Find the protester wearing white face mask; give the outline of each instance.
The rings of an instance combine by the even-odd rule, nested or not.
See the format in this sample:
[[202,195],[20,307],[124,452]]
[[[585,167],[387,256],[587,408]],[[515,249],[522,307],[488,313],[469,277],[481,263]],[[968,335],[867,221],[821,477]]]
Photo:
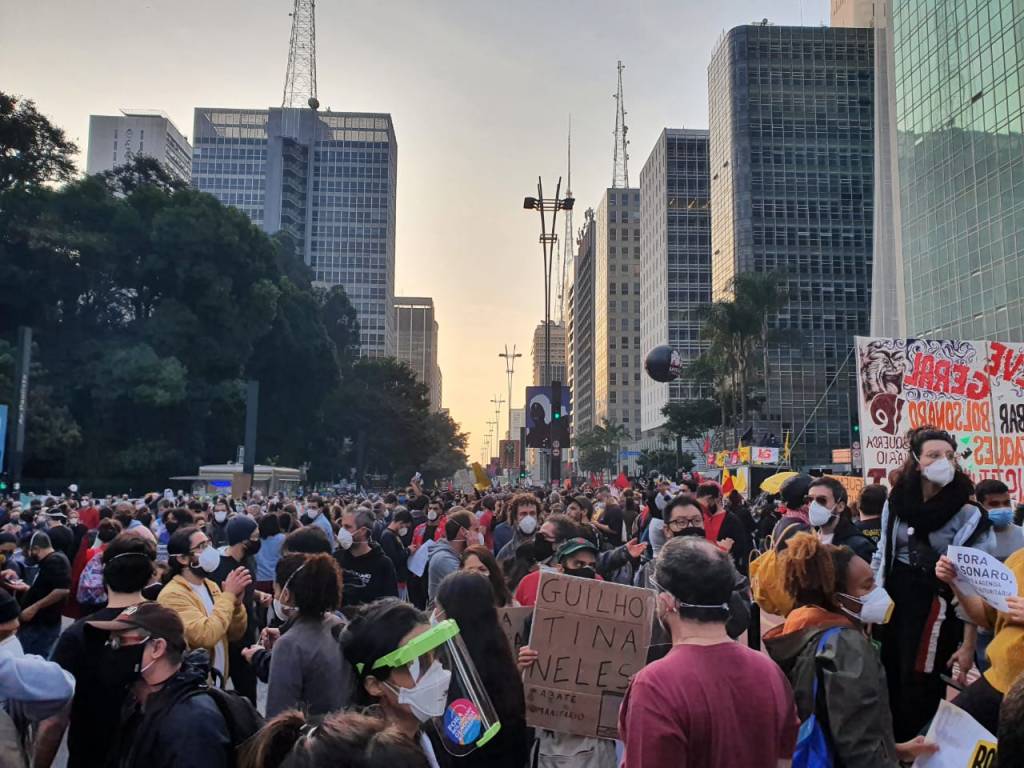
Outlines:
[[835,764],[853,768],[898,768],[901,761],[911,762],[920,754],[930,754],[936,748],[919,737],[897,745],[894,738],[884,668],[864,628],[871,623],[886,623],[894,607],[884,589],[876,586],[869,565],[847,548],[828,545],[808,533],[799,533],[789,540],[784,561],[785,587],[797,607],[787,615],[785,623],[765,634],[765,648],[782,669],[792,685],[802,723],[814,714],[827,739]]
[[229,509],[227,503],[223,501],[218,501],[214,507],[212,518],[206,527],[205,533],[210,540],[214,548],[219,548],[227,544],[227,523],[230,516]]
[[959,645],[964,633],[963,621],[956,615],[952,590],[936,578],[935,565],[949,545],[973,546],[990,551],[994,540],[981,510],[969,501],[974,489],[970,478],[956,466],[956,440],[946,432],[928,426],[910,432],[908,458],[896,475],[881,519],[881,538],[872,565],[878,585],[884,586],[896,605],[893,616],[882,632],[881,658],[886,670],[896,740],[907,740],[920,732],[933,716],[947,689],[941,676],[957,661],[964,674],[972,665],[973,648]]
[[[511,538],[496,552],[496,556],[503,569],[508,570],[516,556],[517,549],[524,543],[532,540],[540,525],[539,517],[540,513],[540,507],[535,496],[528,494],[519,494],[512,499],[509,505],[509,513],[508,524],[512,529]],[[500,537],[496,529],[496,540]]]
[[808,492],[809,499],[808,516],[811,525],[816,531],[820,540],[824,543],[849,547],[867,563],[871,562],[876,549],[875,544],[860,531],[850,518],[846,488],[837,480],[828,476],[814,479],[809,487]]
[[428,571],[427,598],[431,603],[434,599],[441,582],[446,576],[459,570],[461,553],[468,546],[483,546],[483,536],[479,529],[479,522],[475,515],[464,509],[458,509],[448,514],[445,526],[444,538],[436,543],[430,554],[427,567]]
[[361,507],[352,511],[343,511],[337,538],[339,547],[333,554],[344,574],[344,588],[343,605],[348,607],[369,603],[384,597],[398,597],[398,583],[394,565],[381,548],[372,538],[372,529],[375,518],[372,509]]
[[222,677],[218,682],[222,684],[228,672],[228,642],[242,639],[247,625],[247,615],[241,598],[252,579],[248,568],[238,567],[224,579],[222,588],[206,576],[215,572],[220,563],[220,555],[203,532],[195,528],[189,527],[175,531],[168,543],[169,562],[164,586],[157,601],[178,613],[184,626],[185,638],[190,649],[203,648],[210,652],[212,666]]

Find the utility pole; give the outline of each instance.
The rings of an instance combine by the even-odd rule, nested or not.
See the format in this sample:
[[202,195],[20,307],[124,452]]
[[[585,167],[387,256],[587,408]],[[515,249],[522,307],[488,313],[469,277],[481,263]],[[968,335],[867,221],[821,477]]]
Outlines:
[[315,0],[294,0],[289,50],[289,54],[282,103],[283,108],[300,108],[306,105],[315,110],[320,106],[317,97],[316,68],[315,8]]
[[615,144],[613,158],[613,173],[612,188],[622,187],[629,188],[628,165],[628,130],[625,119],[626,113],[624,105],[622,74],[625,67],[620,60],[617,64],[618,75],[617,92],[613,97],[616,101]]
[[15,367],[14,407],[9,434],[10,477],[12,490],[17,493],[20,489],[24,458],[24,447],[28,408],[28,390],[32,351],[32,329],[27,326],[18,326]]
[[[559,308],[559,323],[564,324],[564,319],[567,288],[567,284],[572,281],[572,268],[575,258],[573,248],[574,239],[573,234],[573,213],[571,208],[566,210],[564,235],[561,244],[561,271],[558,294]],[[571,132],[572,122],[570,113],[567,143],[567,181],[566,198],[572,198],[573,194],[571,190]]]
[[[559,210],[571,211],[575,201],[571,196],[560,197],[562,179],[559,177],[554,198],[544,198],[542,180],[538,176],[538,197],[525,197],[523,207],[528,210],[538,210],[541,221],[541,233],[539,241],[542,246],[544,277],[544,386],[551,387],[551,345],[550,341],[551,323],[551,281],[554,256],[554,245],[558,239],[555,233],[557,214]],[[551,226],[549,231],[546,213],[551,213]]]
[[492,398],[491,403],[495,404],[495,430],[498,437],[498,446],[500,451],[500,431],[497,426],[500,422],[500,415],[501,405],[507,402],[497,394]]
[[504,353],[498,353],[498,356],[505,359],[506,371],[508,386],[508,433],[509,439],[514,439],[512,432],[512,414],[511,403],[514,371],[516,358],[522,357],[522,354],[516,352],[516,347],[514,344],[511,353],[510,353],[506,344]]

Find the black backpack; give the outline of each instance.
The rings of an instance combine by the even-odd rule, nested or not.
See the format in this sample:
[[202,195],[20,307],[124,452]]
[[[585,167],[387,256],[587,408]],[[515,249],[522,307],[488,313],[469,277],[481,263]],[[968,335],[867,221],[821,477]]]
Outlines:
[[214,702],[226,723],[230,741],[237,755],[239,748],[265,725],[265,720],[249,699],[233,691],[227,691],[215,686],[204,684],[189,691],[181,700],[200,695],[208,695]]

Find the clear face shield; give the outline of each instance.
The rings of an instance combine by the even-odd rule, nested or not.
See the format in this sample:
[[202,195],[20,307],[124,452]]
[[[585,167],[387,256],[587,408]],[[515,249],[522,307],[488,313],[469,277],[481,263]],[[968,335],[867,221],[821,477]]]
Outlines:
[[459,635],[459,627],[454,620],[448,619],[440,622],[374,663],[372,670],[384,668],[404,669],[412,681],[412,687],[395,685],[393,674],[384,684],[397,696],[399,704],[406,705],[421,722],[432,724],[447,752],[456,757],[464,756],[489,742],[500,730],[500,723],[487,693],[480,681],[471,658]]

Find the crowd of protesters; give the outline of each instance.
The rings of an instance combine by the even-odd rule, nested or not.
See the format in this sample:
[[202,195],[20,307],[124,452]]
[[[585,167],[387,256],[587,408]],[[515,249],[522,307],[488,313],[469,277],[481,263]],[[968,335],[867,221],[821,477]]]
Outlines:
[[[585,767],[693,766],[775,768],[801,756],[814,725],[834,765],[895,767],[942,748],[923,736],[941,700],[949,698],[999,738],[1000,765],[1024,765],[1024,597],[1010,598],[1003,613],[964,589],[946,547],[973,546],[1003,561],[1024,585],[1024,531],[1006,485],[991,479],[975,483],[959,468],[956,441],[943,431],[926,427],[910,434],[907,461],[886,486],[868,486],[855,502],[836,478],[795,475],[774,495],[751,502],[698,475],[559,490],[492,489],[469,492],[423,487],[418,479],[393,492],[195,498],[169,491],[129,500],[68,493],[0,506],[0,764],[49,766],[66,756],[68,766],[432,766]],[[499,623],[500,609],[535,606],[545,572],[651,590],[657,608],[646,665],[632,679],[619,712],[617,741],[530,728],[522,675],[539,657],[535,647],[512,648]],[[489,735],[463,750],[446,740],[445,703],[457,686],[477,703]],[[757,604],[778,617],[757,651],[763,628]]]

